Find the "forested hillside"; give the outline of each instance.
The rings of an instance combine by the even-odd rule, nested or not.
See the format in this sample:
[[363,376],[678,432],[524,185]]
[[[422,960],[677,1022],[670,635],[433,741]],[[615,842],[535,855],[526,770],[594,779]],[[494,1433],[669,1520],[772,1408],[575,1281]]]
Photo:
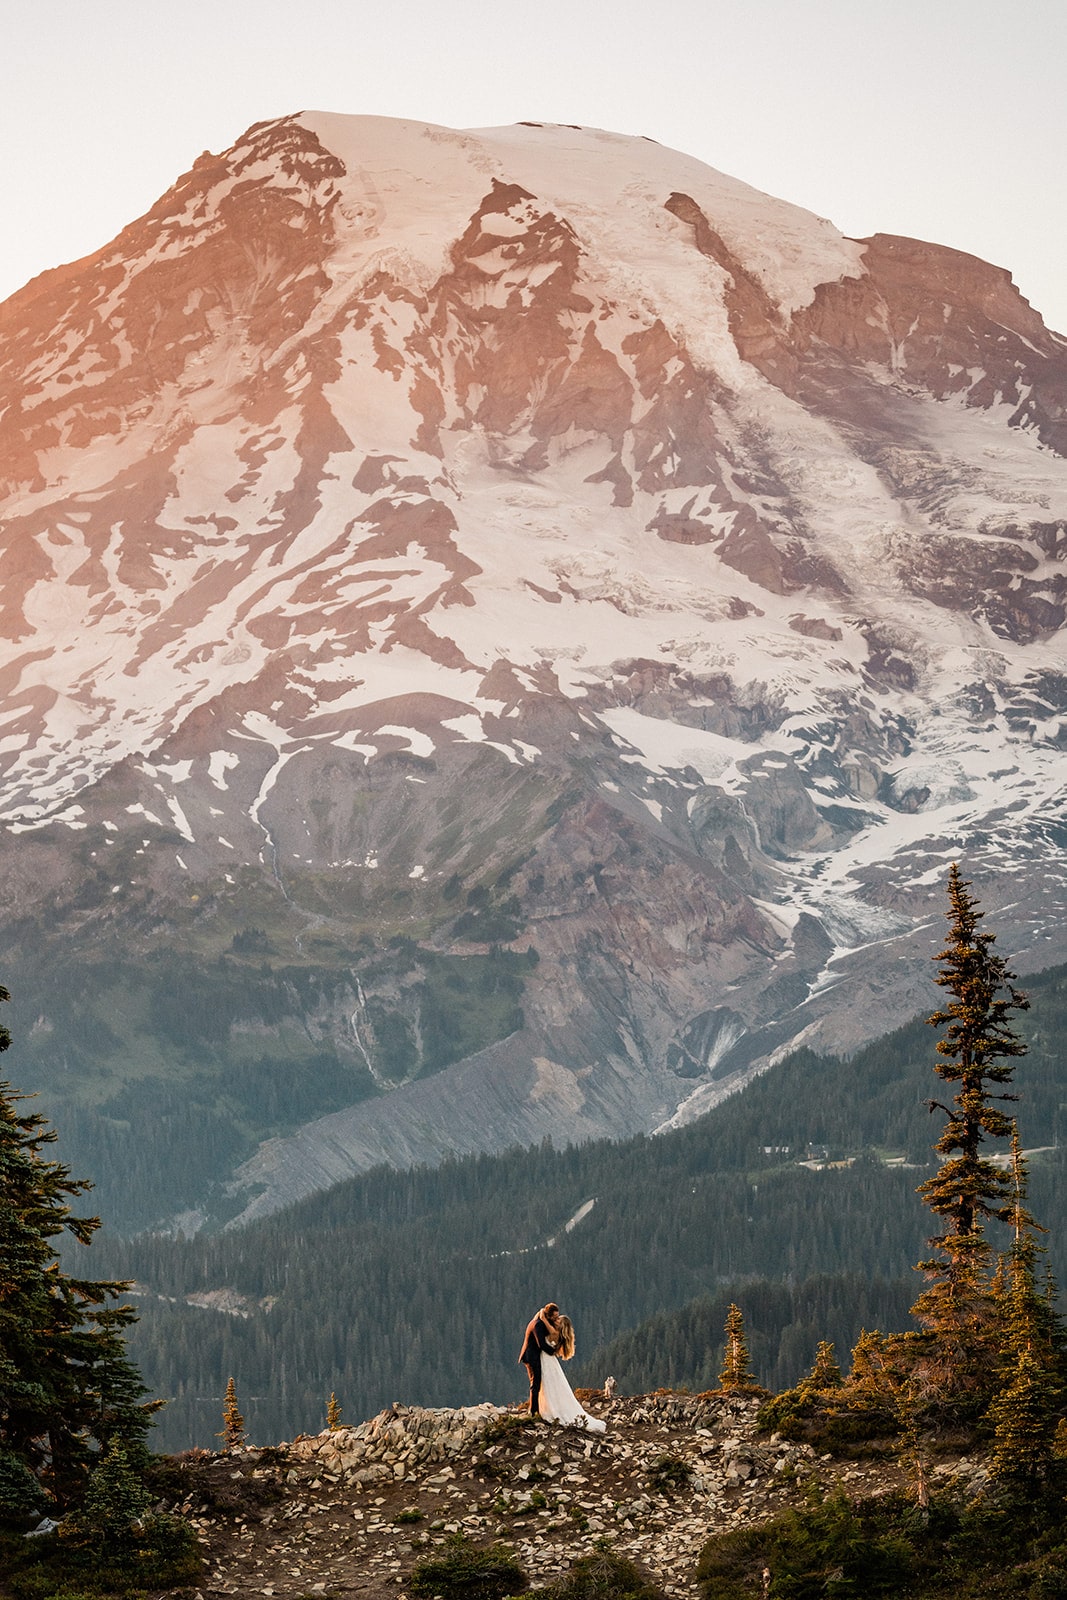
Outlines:
[[[143,1316],[130,1345],[153,1392],[172,1396],[158,1436],[169,1447],[210,1440],[216,1431],[225,1379],[233,1373],[253,1437],[265,1442],[322,1426],[326,1397],[335,1390],[349,1417],[365,1417],[393,1400],[433,1405],[521,1397],[524,1382],[515,1360],[522,1326],[534,1307],[554,1297],[579,1327],[578,1381],[600,1382],[610,1369],[625,1390],[671,1382],[703,1388],[715,1374],[725,1305],[734,1298],[745,1312],[757,1374],[769,1387],[790,1384],[810,1364],[818,1338],[834,1337],[844,1355],[864,1325],[903,1326],[920,1284],[912,1272],[931,1222],[914,1192],[931,1161],[934,1032],[917,1021],[845,1061],[798,1053],[701,1121],[669,1135],[555,1150],[549,1146],[404,1173],[377,1170],[244,1230],[190,1241],[153,1237],[104,1246],[107,1271],[139,1280]],[[1038,1217],[1054,1226],[1054,1265],[1067,1220],[1067,1174],[1056,1136],[1067,1093],[1067,1065],[1061,1043],[1067,1018],[1067,971],[1058,968],[1028,982],[1033,1006],[1022,1027],[1032,1047],[1016,1074],[1021,1132],[1032,1157],[1031,1203]],[[801,1163],[810,1146],[848,1164],[815,1170]]]

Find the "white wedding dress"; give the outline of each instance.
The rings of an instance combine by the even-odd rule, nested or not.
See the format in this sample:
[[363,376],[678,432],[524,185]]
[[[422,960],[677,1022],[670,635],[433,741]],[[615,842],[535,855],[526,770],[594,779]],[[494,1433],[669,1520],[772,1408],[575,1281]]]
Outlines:
[[576,1398],[564,1373],[562,1365],[556,1356],[543,1351],[541,1359],[542,1376],[539,1403],[541,1418],[568,1426],[582,1428],[592,1432],[606,1432],[606,1422],[587,1413]]

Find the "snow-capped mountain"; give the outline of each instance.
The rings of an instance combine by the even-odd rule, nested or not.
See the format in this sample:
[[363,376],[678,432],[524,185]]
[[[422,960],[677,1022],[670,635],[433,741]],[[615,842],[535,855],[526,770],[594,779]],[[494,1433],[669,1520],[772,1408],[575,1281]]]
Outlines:
[[[277,1130],[238,1171],[232,1207],[250,1214],[377,1161],[655,1128],[694,1115],[798,1040],[848,1048],[926,1004],[948,861],[960,859],[1019,966],[1064,960],[1063,780],[1067,742],[1067,341],[1048,330],[999,267],[902,237],[847,240],[829,223],[644,139],[539,123],[467,133],[406,121],[309,113],[255,126],[224,156],[203,155],[156,206],[95,256],[41,276],[0,308],[1,875],[10,924],[1,958],[33,995],[34,1027],[70,1070],[52,1089],[116,1111],[131,1084],[210,1061],[218,1083],[255,1048],[284,1063],[309,1044],[362,1079],[327,1115],[242,1113],[246,1141]],[[167,1026],[129,1000],[143,970],[174,960],[230,984],[215,1032],[155,1049]],[[111,1040],[87,1045],[57,990],[83,995]],[[265,1008],[253,990],[269,978],[285,991]]]

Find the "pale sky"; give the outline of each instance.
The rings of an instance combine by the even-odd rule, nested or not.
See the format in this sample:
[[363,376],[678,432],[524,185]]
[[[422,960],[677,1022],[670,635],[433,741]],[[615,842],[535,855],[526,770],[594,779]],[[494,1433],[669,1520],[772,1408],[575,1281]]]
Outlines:
[[0,299],[42,270],[97,249],[149,206],[203,150],[222,151],[251,123],[302,109],[398,116],[462,127],[494,126],[524,119],[576,123],[653,137],[772,194],[810,208],[856,238],[878,231],[906,234],[963,249],[1009,269],[1020,289],[1052,327],[1067,333],[1067,7],[1062,0],[650,0],[524,0],[132,0],[0,0]]

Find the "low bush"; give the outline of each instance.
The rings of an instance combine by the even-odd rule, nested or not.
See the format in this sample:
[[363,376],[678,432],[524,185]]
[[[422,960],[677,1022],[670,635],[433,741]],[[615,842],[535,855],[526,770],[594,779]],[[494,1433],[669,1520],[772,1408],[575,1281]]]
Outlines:
[[503,1600],[528,1588],[528,1577],[510,1549],[498,1543],[480,1548],[460,1533],[450,1537],[446,1544],[415,1564],[408,1585],[411,1594],[423,1600],[438,1596],[443,1600]]
[[504,1412],[493,1418],[486,1426],[482,1435],[483,1443],[487,1445],[496,1443],[514,1441],[528,1435],[530,1429],[540,1429],[540,1421],[524,1409]]
[[839,1390],[817,1391],[803,1384],[765,1400],[757,1415],[758,1426],[764,1431],[777,1433],[791,1441],[809,1443],[819,1452],[859,1455],[882,1452],[899,1438],[899,1423],[890,1405],[875,1397],[851,1391],[847,1386]]
[[577,1560],[567,1575],[545,1588],[532,1592],[528,1600],[666,1600],[664,1590],[653,1583],[635,1562],[603,1545],[599,1545],[592,1553]]
[[784,1513],[758,1528],[736,1530],[710,1538],[701,1552],[696,1573],[703,1600],[814,1600],[829,1596],[891,1597],[895,1600],[1067,1600],[1067,1519],[1062,1496],[1054,1494],[1025,1508],[977,1504],[965,1506],[939,1499],[923,1510],[899,1494],[852,1502],[840,1492],[824,1498],[814,1491],[806,1506]]
[[30,1539],[22,1538],[5,1540],[0,1552],[0,1565],[12,1600],[90,1600],[94,1597],[136,1595],[149,1589],[164,1590],[196,1583],[204,1568],[196,1535],[189,1525],[174,1516],[156,1514],[145,1517],[139,1528],[119,1543],[70,1543],[53,1533]]
[[0,1566],[14,1600],[80,1600],[93,1595],[122,1595],[151,1588],[166,1589],[197,1580],[203,1567],[197,1537],[189,1525],[177,1517],[149,1510],[156,1496],[148,1486],[136,1452],[132,1460],[122,1442],[115,1439],[92,1471],[81,1504],[66,1516],[55,1531],[28,1538],[11,1533],[0,1551]]
[[734,1531],[707,1541],[696,1569],[704,1600],[742,1600],[766,1593],[789,1600],[815,1600],[815,1596],[851,1594],[867,1597],[905,1594],[915,1566],[913,1546],[897,1525],[907,1509],[899,1502],[889,1505],[855,1504],[840,1492],[823,1499],[814,1492],[805,1508],[786,1512],[759,1528]]
[[691,1483],[693,1476],[693,1469],[689,1463],[676,1455],[664,1453],[654,1459],[648,1469],[650,1484],[654,1491],[666,1494],[678,1489],[684,1489]]

